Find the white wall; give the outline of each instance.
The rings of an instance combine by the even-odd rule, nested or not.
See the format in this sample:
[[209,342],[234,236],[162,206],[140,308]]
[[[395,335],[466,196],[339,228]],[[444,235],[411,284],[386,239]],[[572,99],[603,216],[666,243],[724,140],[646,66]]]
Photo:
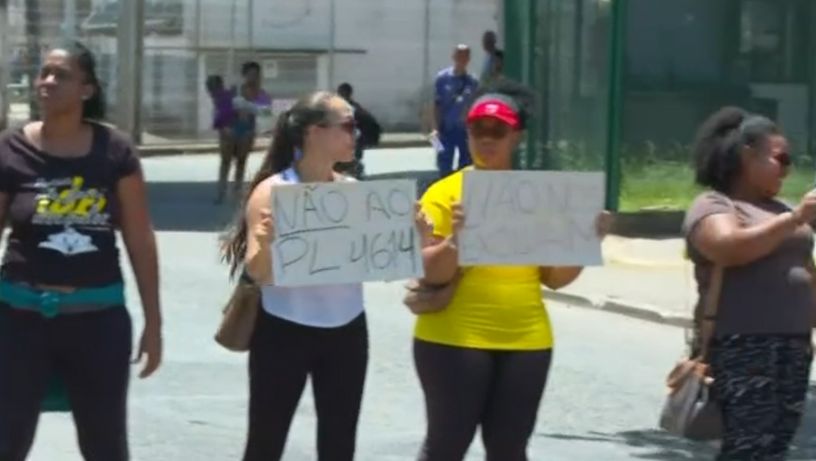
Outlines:
[[[431,81],[436,72],[450,64],[451,50],[456,43],[468,43],[473,49],[472,73],[478,74],[484,61],[480,43],[482,33],[487,29],[498,30],[501,0],[336,0],[334,79],[327,81],[328,58],[326,52],[330,46],[331,0],[184,0],[182,35],[152,35],[145,37],[146,54],[151,56],[157,53],[183,58],[184,66],[168,63],[159,68],[160,75],[152,75],[153,62],[145,62],[144,104],[148,107],[144,116],[156,120],[144,126],[160,125],[167,128],[168,134],[179,129],[179,137],[208,133],[211,107],[202,87],[207,74],[203,71],[200,55],[235,49],[235,63],[223,76],[229,81],[234,81],[238,68],[251,49],[267,56],[272,52],[296,50],[313,55],[319,64],[317,79],[322,86],[332,88],[344,80],[354,84],[357,99],[374,113],[388,129],[415,129],[419,127],[420,106],[423,102],[423,81]],[[99,55],[107,55],[108,66],[100,70],[112,99],[115,95],[116,41],[114,30],[81,38]],[[54,0],[41,0],[44,40],[58,36],[63,13]],[[25,0],[10,0],[10,26],[10,45],[25,44],[22,9]],[[159,104],[150,93],[157,79],[165,89],[172,87],[174,100],[184,100],[182,105],[169,101]],[[428,70],[424,76],[425,48],[425,2],[431,7],[428,41]],[[93,8],[107,3],[127,0],[90,0]],[[199,113],[179,119],[179,111],[194,111],[197,106]],[[89,11],[81,11],[78,20],[81,24]],[[267,88],[274,96],[276,88]]]
[[[425,0],[336,0],[334,82],[328,84],[333,87],[344,81],[352,83],[358,100],[372,111],[387,126],[409,129],[418,127],[423,79]],[[250,0],[236,0],[234,30],[232,24],[232,0],[201,0],[202,46],[219,48],[228,47],[233,29],[237,51],[247,46],[251,34],[255,49],[307,49],[322,54],[329,48],[330,0],[281,0],[274,2],[255,0],[251,23],[246,16],[250,10]],[[481,34],[488,29],[498,30],[501,0],[430,0],[429,65],[428,77],[431,81],[436,72],[450,64],[451,49],[458,43],[468,43],[473,49],[472,73],[478,74],[484,61],[481,45]],[[208,104],[201,104],[203,110],[209,110]]]
[[[337,0],[338,5],[347,5],[345,8],[338,6],[336,48],[341,49],[362,49],[364,54],[336,54],[335,85],[347,80],[354,86],[357,99],[374,113],[385,125],[408,129],[418,127],[423,78],[424,40],[424,0]],[[488,29],[498,29],[499,0],[431,0],[428,79],[432,82],[436,72],[451,64],[451,51],[457,43],[467,43],[473,50],[471,72],[478,74],[484,61],[481,45],[481,34]]]

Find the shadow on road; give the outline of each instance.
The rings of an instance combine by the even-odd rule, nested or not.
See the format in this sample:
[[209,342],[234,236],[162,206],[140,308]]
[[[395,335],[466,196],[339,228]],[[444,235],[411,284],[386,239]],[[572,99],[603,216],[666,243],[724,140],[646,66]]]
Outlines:
[[[663,460],[670,460],[713,459],[717,451],[714,444],[696,443],[672,436],[658,430],[647,430],[643,431],[629,431],[618,434],[630,446],[641,447],[652,451],[634,456],[640,459]],[[803,461],[816,459],[816,383],[812,383],[810,388],[807,411],[787,459],[789,461]]]
[[[229,198],[221,204],[215,204],[216,182],[149,182],[148,187],[148,194],[154,226],[157,231],[218,232],[224,231],[231,223],[239,209],[239,199]],[[417,179],[417,192],[420,196],[437,177],[435,171],[408,171],[393,173],[370,175],[367,180]]]
[[[631,455],[635,459],[670,461],[681,461],[714,459],[718,450],[718,443],[695,442],[673,436],[659,429],[625,431],[617,433],[590,432],[584,435],[540,434],[546,437],[555,439],[605,443],[622,443],[642,451]],[[804,461],[816,459],[816,383],[812,383],[810,387],[807,411],[797,436],[787,459],[789,461]]]
[[228,199],[221,204],[214,204],[216,184],[212,182],[154,182],[148,184],[148,194],[151,214],[155,230],[160,231],[217,232],[225,230],[235,216],[238,209],[238,200]]

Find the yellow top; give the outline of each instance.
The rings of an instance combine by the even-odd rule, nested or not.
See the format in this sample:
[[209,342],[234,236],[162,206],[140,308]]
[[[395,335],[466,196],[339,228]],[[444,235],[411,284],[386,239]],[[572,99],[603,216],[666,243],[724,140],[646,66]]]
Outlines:
[[[462,276],[450,305],[442,311],[418,316],[414,337],[424,341],[468,348],[503,350],[535,350],[548,349],[553,346],[553,337],[549,318],[543,300],[538,266],[476,266],[462,268]],[[452,205],[461,201],[464,173],[459,171],[433,184],[421,198],[422,209],[432,221],[435,235],[443,238],[452,234]]]

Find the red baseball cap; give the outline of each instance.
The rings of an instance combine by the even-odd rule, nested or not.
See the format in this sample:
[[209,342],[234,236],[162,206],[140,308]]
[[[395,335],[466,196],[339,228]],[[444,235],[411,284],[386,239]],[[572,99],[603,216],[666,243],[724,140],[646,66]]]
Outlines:
[[470,123],[481,118],[495,118],[509,125],[515,129],[520,128],[521,122],[518,112],[513,106],[502,98],[490,95],[486,95],[475,102],[471,108],[467,116],[467,122]]

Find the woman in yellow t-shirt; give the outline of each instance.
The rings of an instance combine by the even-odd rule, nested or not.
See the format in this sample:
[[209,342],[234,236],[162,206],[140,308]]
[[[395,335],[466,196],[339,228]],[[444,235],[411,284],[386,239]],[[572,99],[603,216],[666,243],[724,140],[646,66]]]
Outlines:
[[[552,356],[553,338],[550,322],[541,295],[541,283],[556,290],[574,281],[582,271],[581,267],[489,266],[459,268],[456,235],[464,219],[459,203],[462,196],[463,171],[459,171],[433,184],[421,199],[422,209],[433,224],[433,240],[423,251],[425,274],[424,283],[442,285],[451,282],[459,272],[460,277],[450,305],[440,312],[420,315],[416,323],[414,347],[415,365],[425,396],[428,423],[425,442],[419,457],[421,461],[461,461],[480,425],[487,460],[525,461],[527,445],[535,424],[537,411],[545,386]],[[529,91],[516,84],[503,81],[477,95],[467,114],[468,138],[476,169],[507,170],[512,169],[512,154],[523,135],[530,100]],[[609,225],[609,215],[605,213],[598,220],[598,235],[604,235]]]

